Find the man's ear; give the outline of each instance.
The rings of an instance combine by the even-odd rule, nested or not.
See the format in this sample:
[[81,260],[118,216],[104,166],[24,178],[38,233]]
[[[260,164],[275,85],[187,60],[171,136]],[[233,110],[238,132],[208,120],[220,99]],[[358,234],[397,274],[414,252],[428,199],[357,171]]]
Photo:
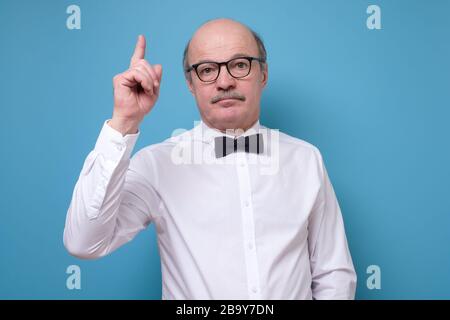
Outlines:
[[267,85],[268,79],[268,67],[267,63],[264,63],[262,69],[261,67],[262,73],[261,71],[262,75],[262,84],[263,88]]
[[188,88],[192,95],[195,95],[195,90],[193,86],[192,79],[192,78],[187,77],[185,78]]

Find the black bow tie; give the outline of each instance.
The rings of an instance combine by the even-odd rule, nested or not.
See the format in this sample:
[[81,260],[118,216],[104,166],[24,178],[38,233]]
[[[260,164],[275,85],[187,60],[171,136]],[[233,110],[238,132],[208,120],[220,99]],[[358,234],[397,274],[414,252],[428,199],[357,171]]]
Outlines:
[[232,138],[225,136],[215,137],[215,152],[216,158],[224,157],[234,152],[238,151],[242,151],[259,154],[263,152],[263,137],[261,133],[245,136],[241,136],[236,138]]

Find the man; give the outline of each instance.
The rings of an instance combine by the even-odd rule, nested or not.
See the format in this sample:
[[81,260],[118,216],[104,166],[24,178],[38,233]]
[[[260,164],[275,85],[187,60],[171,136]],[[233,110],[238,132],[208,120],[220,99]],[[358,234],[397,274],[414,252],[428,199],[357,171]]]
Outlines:
[[[260,98],[269,77],[264,46],[260,38],[246,26],[230,19],[218,19],[206,23],[197,30],[185,49],[184,64],[187,84],[197,103],[202,121],[193,129],[161,143],[146,147],[135,154],[130,161],[130,155],[139,135],[139,124],[157,102],[163,67],[149,64],[145,59],[145,39],[140,35],[128,70],[114,77],[114,107],[112,119],[105,122],[94,149],[87,157],[76,185],[67,215],[63,244],[72,255],[87,259],[98,258],[108,254],[130,240],[150,223],[154,223],[157,231],[162,270],[162,299],[354,299],[356,276],[347,244],[341,212],[318,149],[304,141],[266,128],[259,124]],[[276,169],[263,172],[264,163],[279,163]],[[198,154],[201,161],[190,161]]]

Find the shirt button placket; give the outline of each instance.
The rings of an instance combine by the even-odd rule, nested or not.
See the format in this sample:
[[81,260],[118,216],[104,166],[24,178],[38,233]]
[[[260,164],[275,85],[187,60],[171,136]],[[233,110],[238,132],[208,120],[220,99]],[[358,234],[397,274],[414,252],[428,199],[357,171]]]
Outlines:
[[245,256],[247,279],[247,283],[249,291],[249,297],[252,299],[260,299],[260,293],[258,292],[259,286],[259,275],[256,251],[255,248],[255,239],[254,214],[251,201],[251,187],[250,174],[249,172],[245,153],[237,153],[237,170],[239,181],[239,191],[241,199],[241,207],[243,226],[243,238],[244,242],[243,244]]

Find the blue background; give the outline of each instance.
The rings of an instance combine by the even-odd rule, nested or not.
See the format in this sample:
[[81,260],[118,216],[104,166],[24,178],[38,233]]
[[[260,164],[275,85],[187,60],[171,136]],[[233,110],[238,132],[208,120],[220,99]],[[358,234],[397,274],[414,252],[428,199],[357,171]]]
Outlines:
[[[133,241],[107,257],[96,261],[82,261],[70,256],[63,247],[62,237],[66,213],[83,161],[94,145],[103,123],[112,113],[112,76],[127,69],[137,36],[140,32],[147,37],[147,60],[163,65],[163,79],[160,98],[155,108],[144,121],[135,151],[169,137],[175,128],[193,128],[193,121],[200,119],[195,103],[183,79],[181,61],[184,45],[198,26],[208,19],[224,16],[244,22],[261,34],[266,43],[269,65],[269,84],[263,96],[261,123],[313,143],[321,150],[343,212],[349,244],[358,276],[357,299],[450,299],[450,153],[448,139],[450,135],[450,46],[449,1],[362,1],[210,1],[1,1],[0,5],[0,103],[1,109],[0,298],[49,299],[161,299],[161,279],[159,257],[154,226],[139,234]],[[366,26],[367,6],[374,3],[381,7],[382,30],[369,30]],[[66,285],[66,267],[72,264],[81,266],[81,290],[67,290]],[[71,3],[81,7],[81,30],[68,30],[66,9]],[[366,268],[373,264],[381,267],[381,290],[368,290]]]

